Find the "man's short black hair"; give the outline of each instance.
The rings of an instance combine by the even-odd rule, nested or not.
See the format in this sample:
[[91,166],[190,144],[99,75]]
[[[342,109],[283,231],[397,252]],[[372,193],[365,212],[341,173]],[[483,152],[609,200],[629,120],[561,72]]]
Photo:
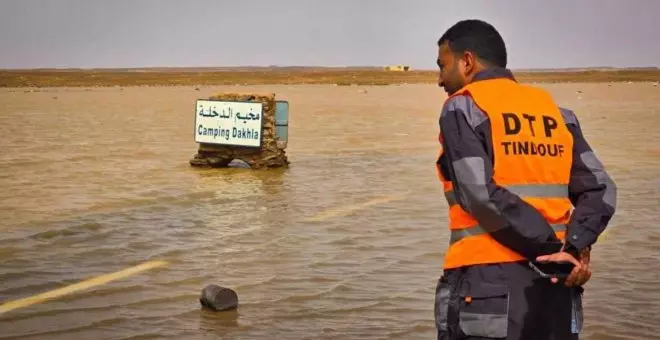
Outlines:
[[460,21],[447,30],[438,41],[438,46],[448,41],[448,45],[452,52],[457,53],[462,53],[467,50],[472,52],[483,62],[491,66],[497,66],[505,68],[507,64],[507,56],[506,47],[503,39],[497,30],[490,24],[480,20],[472,19]]

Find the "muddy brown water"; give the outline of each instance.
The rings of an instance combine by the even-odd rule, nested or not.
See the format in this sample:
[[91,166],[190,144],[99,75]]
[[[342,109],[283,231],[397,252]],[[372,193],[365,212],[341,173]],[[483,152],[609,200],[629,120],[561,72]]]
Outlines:
[[[299,86],[206,87],[177,87],[74,89],[2,89],[0,97],[0,302],[23,298],[152,260],[167,260],[169,265],[56,299],[0,314],[0,339],[216,339],[434,339],[433,294],[448,240],[446,206],[434,172],[438,115],[444,96],[435,85],[353,87]],[[587,137],[619,186],[618,213],[592,253],[594,276],[586,286],[584,339],[652,339],[660,335],[660,132],[660,88],[644,84],[544,84],[562,105],[575,109]],[[193,140],[193,100],[216,92],[273,92],[291,102],[289,169],[257,172],[248,169],[200,170],[187,165],[197,148]],[[201,310],[198,299],[201,288],[210,282],[236,289],[241,302],[238,311],[215,314]]]

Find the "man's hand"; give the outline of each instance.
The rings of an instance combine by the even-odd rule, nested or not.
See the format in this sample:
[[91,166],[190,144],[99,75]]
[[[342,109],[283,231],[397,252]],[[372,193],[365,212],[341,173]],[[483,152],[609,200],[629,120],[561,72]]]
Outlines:
[[590,278],[592,274],[589,268],[590,258],[590,249],[586,248],[580,252],[579,256],[580,268],[575,267],[566,279],[564,284],[568,287],[575,286],[581,286],[585,284]]
[[[581,264],[574,256],[567,252],[561,251],[556,253],[548,255],[540,256],[536,258],[536,261],[543,263],[553,262],[558,263],[564,263],[568,262],[573,263],[574,267],[572,271],[567,278],[567,280],[577,271],[579,272],[581,269]],[[558,278],[554,277],[550,279],[552,283],[558,283]]]
[[[575,265],[571,272],[567,277],[564,283],[567,287],[584,285],[591,277],[591,271],[589,270],[590,254],[590,250],[585,248],[579,255],[580,260],[579,261],[569,253],[563,251],[548,255],[537,257],[537,261],[542,263],[553,262],[562,263],[569,262]],[[551,278],[551,282],[556,283],[558,282],[558,278]]]

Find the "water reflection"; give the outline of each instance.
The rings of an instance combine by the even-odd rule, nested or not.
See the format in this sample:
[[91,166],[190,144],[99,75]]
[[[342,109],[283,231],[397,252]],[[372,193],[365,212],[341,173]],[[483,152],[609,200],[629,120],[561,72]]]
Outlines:
[[210,335],[224,337],[226,336],[240,326],[240,305],[238,309],[220,312],[214,312],[202,309],[201,308],[198,314],[199,330],[205,335]]

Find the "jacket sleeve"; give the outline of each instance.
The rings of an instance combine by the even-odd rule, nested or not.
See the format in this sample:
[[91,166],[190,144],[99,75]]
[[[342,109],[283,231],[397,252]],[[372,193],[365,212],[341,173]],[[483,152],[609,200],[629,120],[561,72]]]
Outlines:
[[482,229],[489,233],[495,240],[530,260],[534,260],[539,255],[554,253],[561,248],[561,244],[550,225],[536,209],[508,190],[495,184],[493,180],[493,151],[490,122],[485,114],[474,103],[471,97],[464,95],[450,98],[444,105],[440,119],[444,163],[448,178],[452,183],[456,202],[478,222]]
[[595,243],[598,236],[604,231],[615,212],[617,200],[617,187],[593,151],[583,135],[577,118],[572,111],[562,108],[561,112],[565,122],[574,139],[573,154],[573,160],[569,185],[569,197],[575,207],[568,225],[567,244],[579,251]]

